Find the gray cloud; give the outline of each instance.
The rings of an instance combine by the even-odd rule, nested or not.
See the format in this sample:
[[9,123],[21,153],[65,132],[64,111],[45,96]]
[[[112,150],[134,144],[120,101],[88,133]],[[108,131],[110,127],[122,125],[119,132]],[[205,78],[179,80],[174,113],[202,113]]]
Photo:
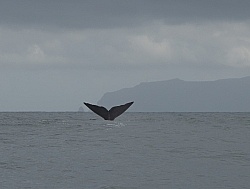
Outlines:
[[59,0],[51,1],[47,0],[43,1],[34,1],[24,0],[22,1],[14,0],[2,1],[0,8],[0,24],[5,24],[15,26],[33,26],[41,28],[50,26],[52,28],[96,28],[128,27],[142,25],[154,21],[160,20],[166,23],[178,24],[187,22],[189,23],[220,20],[223,21],[228,21],[249,20],[250,16],[249,14],[250,2],[247,0],[234,0],[230,1],[224,0],[216,1],[218,0],[205,1],[193,0],[187,1],[183,0],[169,1],[162,1],[158,0],[154,1],[148,0],[123,1],[109,0],[99,1],[95,0],[83,1],[75,1]]
[[34,29],[19,30],[1,29],[0,50],[0,54],[1,58],[0,65],[7,67],[25,67],[41,69],[52,68],[98,69],[100,70],[105,69],[113,70],[122,69],[145,69],[180,66],[194,66],[192,67],[203,66],[205,70],[208,66],[216,69],[221,66],[238,67],[250,67],[250,46],[249,42],[250,34],[250,28],[248,24],[244,23],[227,23],[199,24],[167,25],[161,22],[143,27],[127,29],[102,29],[82,30],[57,32],[53,31],[42,31]]

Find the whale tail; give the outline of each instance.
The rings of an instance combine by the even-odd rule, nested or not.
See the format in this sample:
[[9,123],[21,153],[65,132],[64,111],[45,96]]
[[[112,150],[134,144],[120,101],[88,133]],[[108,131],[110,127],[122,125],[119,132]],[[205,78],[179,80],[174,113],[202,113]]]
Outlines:
[[123,105],[115,106],[113,107],[109,110],[108,111],[105,107],[94,105],[84,102],[85,105],[91,110],[95,113],[100,116],[106,120],[113,120],[117,117],[119,116],[127,110],[134,102],[130,102]]

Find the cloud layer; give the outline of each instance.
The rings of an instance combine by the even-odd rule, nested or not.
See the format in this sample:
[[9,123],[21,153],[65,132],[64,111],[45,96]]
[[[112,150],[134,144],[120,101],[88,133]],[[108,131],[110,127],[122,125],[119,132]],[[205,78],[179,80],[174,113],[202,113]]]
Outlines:
[[172,66],[196,66],[213,67],[218,68],[222,66],[237,67],[250,67],[250,28],[248,24],[244,23],[224,23],[200,24],[166,25],[162,22],[148,26],[129,29],[103,29],[81,30],[74,31],[68,30],[63,32],[43,31],[32,29],[19,30],[15,31],[5,28],[0,29],[1,38],[0,41],[0,65],[4,67],[35,68],[63,68],[72,67],[78,69],[146,69],[151,67],[158,68]]
[[25,0],[21,1],[15,0],[1,2],[0,12],[1,24],[5,24],[23,26],[33,25],[41,28],[44,27],[77,28],[75,29],[84,28],[103,28],[126,27],[133,27],[151,22],[160,20],[166,23],[171,24],[194,23],[208,21],[240,21],[249,19],[249,12],[250,2],[247,0],[234,0],[230,1],[224,0],[219,1],[215,0],[208,1],[202,0],[191,0],[187,1],[183,0],[178,0],[174,1],[168,0],[155,0],[157,1],[145,0],[125,1],[107,0],[101,1],[95,0],[83,1],[75,0],[71,1],[63,0],[57,0],[51,1],[47,0],[43,1],[33,1]]

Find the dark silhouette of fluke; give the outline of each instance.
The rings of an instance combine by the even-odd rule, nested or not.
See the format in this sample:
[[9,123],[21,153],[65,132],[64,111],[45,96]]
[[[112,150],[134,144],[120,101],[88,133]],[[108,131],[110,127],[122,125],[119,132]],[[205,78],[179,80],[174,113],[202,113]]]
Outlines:
[[123,105],[115,106],[113,107],[109,110],[108,111],[105,107],[94,105],[84,102],[85,105],[91,110],[95,113],[100,116],[106,120],[113,120],[117,117],[119,116],[127,110],[134,102],[130,102]]

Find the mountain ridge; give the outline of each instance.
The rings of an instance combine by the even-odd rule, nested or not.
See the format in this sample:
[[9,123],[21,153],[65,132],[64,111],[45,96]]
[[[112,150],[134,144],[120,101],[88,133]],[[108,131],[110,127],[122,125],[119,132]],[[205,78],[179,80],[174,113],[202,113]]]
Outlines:
[[186,81],[178,79],[179,78],[169,80],[161,81],[143,82],[131,88],[125,88],[112,92],[105,93],[102,98],[97,103],[106,107],[110,107],[130,101],[135,101],[134,105],[130,109],[130,111],[141,112],[246,112],[250,111],[250,76],[241,78],[236,78],[222,79],[211,81]]

